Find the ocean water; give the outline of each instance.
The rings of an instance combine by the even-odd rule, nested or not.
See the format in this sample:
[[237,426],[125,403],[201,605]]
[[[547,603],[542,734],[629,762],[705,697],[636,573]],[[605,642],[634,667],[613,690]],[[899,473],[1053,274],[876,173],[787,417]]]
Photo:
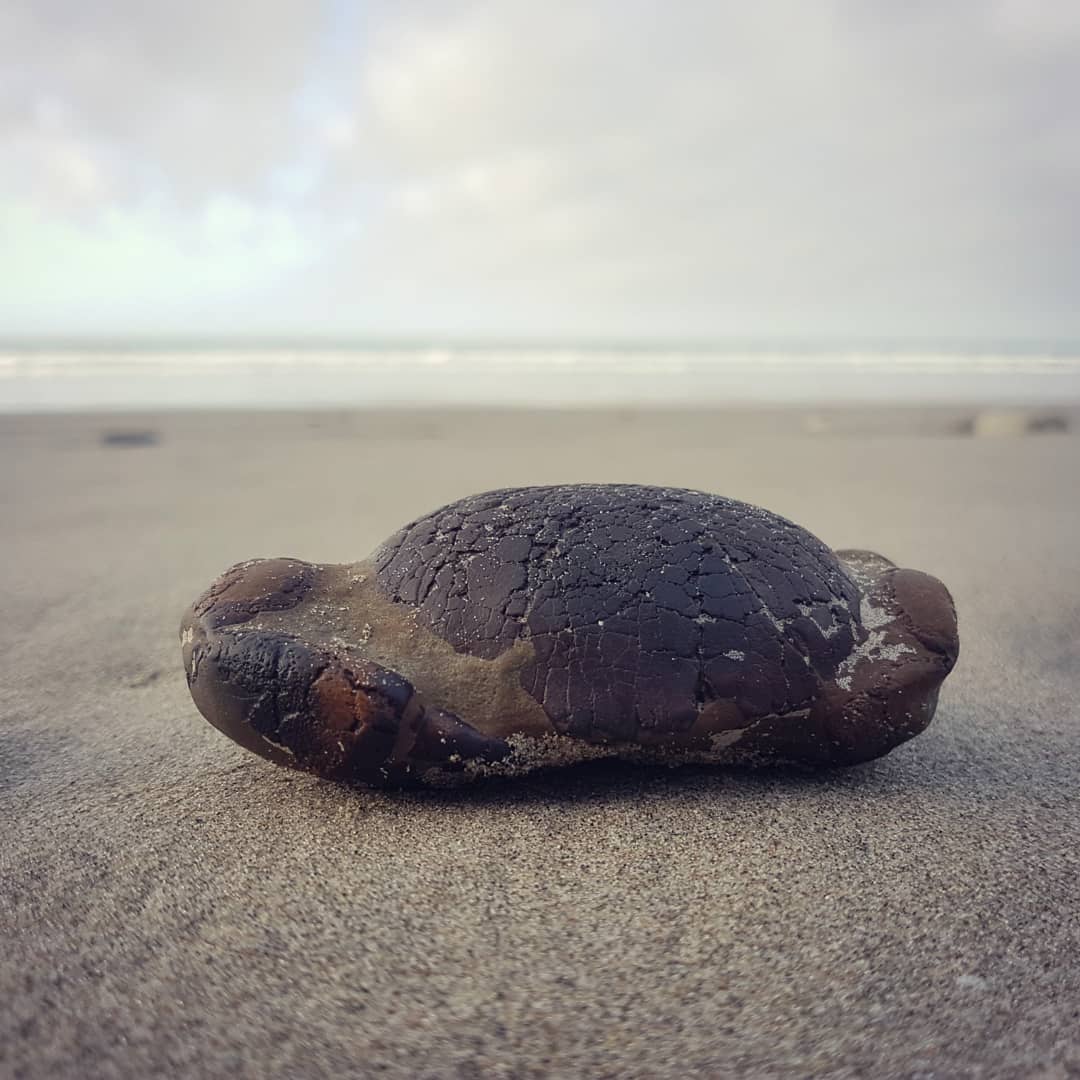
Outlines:
[[103,349],[8,348],[0,350],[0,412],[119,410],[178,408],[344,408],[430,406],[588,407],[619,406],[733,406],[883,404],[1010,405],[1039,406],[1080,404],[1080,354],[853,352],[790,352],[567,348],[370,348],[331,349],[243,348]]

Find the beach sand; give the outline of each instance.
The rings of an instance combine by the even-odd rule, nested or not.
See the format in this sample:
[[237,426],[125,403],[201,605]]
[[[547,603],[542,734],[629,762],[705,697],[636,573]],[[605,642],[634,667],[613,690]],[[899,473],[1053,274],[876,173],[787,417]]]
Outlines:
[[[0,941],[0,1075],[7,1077],[691,1077],[1062,1077],[1080,1075],[1080,445],[1077,428],[987,437],[964,415],[747,413],[655,413],[626,410],[610,413],[186,414],[0,418]],[[694,486],[759,503],[805,525],[833,547],[869,547],[945,580],[959,607],[962,653],[929,731],[876,764],[827,774],[592,766],[445,794],[398,795],[351,790],[277,768],[229,743],[196,713],[183,678],[176,632],[183,607],[220,571],[243,557],[289,555],[320,562],[356,560],[407,519],[467,493],[497,486],[583,480]]]

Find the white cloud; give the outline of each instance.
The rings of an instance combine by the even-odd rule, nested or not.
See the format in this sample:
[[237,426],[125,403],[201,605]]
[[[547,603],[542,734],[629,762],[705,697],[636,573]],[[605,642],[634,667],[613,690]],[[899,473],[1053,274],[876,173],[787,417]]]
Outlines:
[[[0,290],[20,292],[22,305],[5,304],[0,332],[37,312],[17,261],[34,258],[34,235],[73,253],[63,268],[30,277],[52,296],[77,296],[73,267],[94,278],[101,309],[123,317],[132,294],[161,305],[190,274],[192,291],[227,315],[237,297],[274,294],[274,304],[235,303],[237,331],[557,336],[1080,337],[1080,215],[1073,196],[1080,179],[1080,141],[1070,104],[1080,96],[1080,19],[1050,0],[935,5],[769,0],[760,4],[503,2],[368,6],[362,27],[334,20],[339,7],[273,0],[259,9],[208,0],[176,8],[118,0],[83,11],[54,0],[40,0],[0,11],[0,41],[7,43],[0,104],[0,197],[18,210],[20,256],[0,266]],[[86,309],[72,299],[50,309],[77,331]]]
[[328,146],[337,150],[351,148],[356,142],[356,128],[353,119],[344,113],[333,112],[324,117],[319,129],[323,139]]
[[[128,158],[132,173],[142,165],[176,193],[197,198],[222,186],[257,184],[264,169],[290,151],[295,134],[289,100],[314,60],[319,23],[303,0],[265,0],[255,11],[246,4],[197,0],[182,4],[149,4],[136,0],[108,0],[90,5],[74,5],[63,0],[17,0],[5,6],[6,25],[0,27],[0,53],[8,95],[17,108],[7,125],[18,124],[43,96],[63,118],[63,126]],[[141,178],[131,175],[128,182],[137,188]]]
[[[1032,180],[1032,161],[1016,148],[1039,139],[1042,181],[1075,173],[1073,125],[1067,108],[1041,115],[1038,137],[1030,126],[1043,87],[1029,47],[998,34],[995,22],[974,8],[900,16],[835,4],[774,3],[746,6],[541,5],[506,3],[420,21],[407,15],[383,28],[358,106],[365,121],[354,165],[391,185],[386,214],[364,241],[361,263],[376,255],[383,271],[378,287],[387,307],[407,309],[407,294],[434,295],[476,325],[490,318],[543,334],[545,327],[667,335],[1036,334],[1042,329],[1047,212],[1017,196]],[[1063,200],[1050,214],[1057,228],[1075,226],[1075,211]],[[1075,255],[1062,249],[1063,271],[1075,266]]]
[[142,335],[158,333],[179,318],[195,337],[206,322],[219,328],[230,312],[250,317],[252,301],[285,273],[302,268],[312,255],[310,235],[283,211],[265,211],[230,196],[217,196],[206,201],[192,220],[179,218],[162,206],[149,203],[123,208],[108,208],[93,217],[79,220],[47,214],[30,204],[0,201],[0,245],[6,261],[18,268],[0,291],[0,320],[12,324],[26,318],[48,336],[57,337],[69,332],[63,318],[97,332],[114,332],[120,326]]

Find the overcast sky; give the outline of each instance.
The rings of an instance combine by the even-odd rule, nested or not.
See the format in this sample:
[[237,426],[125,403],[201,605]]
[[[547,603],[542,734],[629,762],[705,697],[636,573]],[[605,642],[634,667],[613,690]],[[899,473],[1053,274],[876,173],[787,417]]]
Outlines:
[[1059,0],[975,2],[798,0],[739,3],[636,0],[348,3],[344,0],[186,0],[0,0],[0,336],[275,336],[745,341],[1080,342],[1080,5]]

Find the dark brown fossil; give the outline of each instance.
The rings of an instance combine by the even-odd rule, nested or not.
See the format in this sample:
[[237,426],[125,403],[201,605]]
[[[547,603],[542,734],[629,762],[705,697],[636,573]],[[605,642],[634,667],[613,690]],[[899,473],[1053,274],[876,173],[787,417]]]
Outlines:
[[287,559],[254,560],[229,569],[188,609],[180,629],[192,698],[209,721],[242,745],[275,761],[333,778],[379,785],[433,784],[611,756],[668,763],[793,761],[824,765],[852,764],[880,756],[924,729],[933,716],[939,689],[959,654],[955,612],[949,593],[939,580],[866,551],[832,551],[804,529],[761,508],[696,491],[626,485],[564,485],[500,490],[463,499],[408,524],[360,564],[323,566]]

